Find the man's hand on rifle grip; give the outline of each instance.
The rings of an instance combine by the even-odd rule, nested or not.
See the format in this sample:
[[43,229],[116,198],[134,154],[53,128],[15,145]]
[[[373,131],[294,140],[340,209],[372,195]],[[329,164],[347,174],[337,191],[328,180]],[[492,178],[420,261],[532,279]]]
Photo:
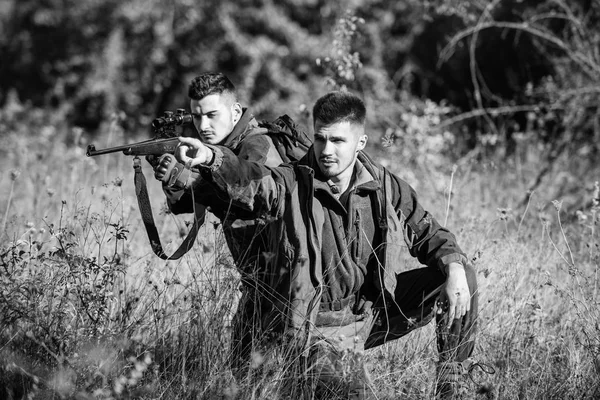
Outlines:
[[175,168],[177,164],[175,157],[171,154],[165,154],[161,156],[157,165],[154,169],[155,174],[155,178],[160,181],[167,183],[172,179],[171,175]]
[[151,165],[153,169],[157,169],[156,168],[159,162],[159,158],[155,155],[151,154],[145,156],[146,161]]
[[170,176],[173,169],[177,163],[176,158],[172,155],[167,153],[159,157],[152,155],[147,155],[145,158],[153,168],[154,172],[155,179],[166,183],[171,180]]
[[155,179],[162,182],[167,187],[178,189],[185,189],[190,183],[189,178],[195,178],[189,171],[185,172],[184,164],[178,163],[174,155],[167,153],[159,157],[152,155],[147,155],[146,159],[151,165],[154,171],[154,175]]

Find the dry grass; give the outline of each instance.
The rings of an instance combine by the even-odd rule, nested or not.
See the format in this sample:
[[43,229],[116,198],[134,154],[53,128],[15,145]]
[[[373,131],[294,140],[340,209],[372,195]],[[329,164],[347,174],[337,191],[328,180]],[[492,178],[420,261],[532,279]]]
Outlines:
[[[258,356],[257,384],[235,383],[227,367],[230,318],[238,298],[237,277],[226,251],[218,224],[205,224],[195,248],[180,261],[165,262],[153,257],[136,207],[129,156],[113,155],[95,159],[85,158],[81,143],[85,140],[53,121],[39,124],[35,137],[26,131],[26,121],[15,121],[1,139],[0,209],[5,230],[1,232],[0,297],[0,382],[15,382],[15,376],[35,388],[33,398],[142,398],[147,399],[284,398],[290,382],[276,356],[268,363]],[[476,378],[481,398],[502,399],[591,399],[600,397],[600,312],[598,292],[599,242],[598,223],[600,211],[590,189],[588,203],[580,205],[579,219],[551,202],[552,182],[547,183],[547,193],[533,193],[526,206],[522,205],[529,168],[533,170],[536,159],[523,160],[517,174],[514,162],[481,165],[465,159],[453,172],[451,197],[447,191],[451,173],[413,182],[428,207],[457,234],[462,246],[476,263],[481,293],[480,326],[475,357],[497,371],[494,375],[479,374]],[[380,398],[424,399],[432,396],[436,355],[433,327],[429,326],[366,354]],[[169,240],[168,249],[173,250],[185,231],[185,219],[161,213],[157,217],[162,237]],[[159,185],[149,179],[155,210],[164,209]],[[111,143],[136,140],[113,132]],[[583,184],[593,189],[593,178]],[[393,165],[402,177],[402,166]]]

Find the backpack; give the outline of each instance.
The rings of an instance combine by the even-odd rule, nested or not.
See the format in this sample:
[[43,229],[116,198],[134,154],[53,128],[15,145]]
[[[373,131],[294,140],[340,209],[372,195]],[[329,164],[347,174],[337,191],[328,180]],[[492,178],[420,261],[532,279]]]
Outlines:
[[272,139],[273,143],[284,163],[297,162],[307,153],[308,149],[312,146],[313,142],[306,132],[299,127],[286,113],[272,121],[268,121],[264,120],[259,122],[259,127],[267,129],[267,135]]

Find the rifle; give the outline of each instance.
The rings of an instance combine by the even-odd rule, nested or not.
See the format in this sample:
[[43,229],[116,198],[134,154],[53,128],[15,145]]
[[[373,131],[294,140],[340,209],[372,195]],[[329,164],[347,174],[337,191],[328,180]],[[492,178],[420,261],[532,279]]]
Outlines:
[[176,147],[179,143],[178,136],[175,130],[176,126],[188,124],[193,121],[193,117],[190,113],[186,113],[184,109],[177,109],[176,113],[169,111],[165,111],[162,117],[157,118],[152,121],[152,127],[156,135],[154,138],[140,142],[97,150],[94,144],[88,145],[86,153],[88,157],[107,154],[121,151],[126,155],[140,156],[141,155],[162,155],[168,153],[174,153]]
[[[176,113],[165,111],[162,117],[154,119],[151,124],[156,136],[151,139],[135,143],[97,150],[93,144],[88,145],[86,155],[89,157],[122,151],[126,155],[133,155],[134,181],[138,203],[143,222],[153,251],[157,256],[164,260],[175,260],[180,258],[192,247],[200,227],[204,223],[205,215],[205,208],[195,203],[195,214],[194,223],[188,235],[176,251],[170,257],[164,253],[158,232],[154,220],[148,194],[146,180],[142,171],[140,156],[161,156],[168,153],[173,155],[179,142],[178,135],[175,130],[176,126],[188,124],[193,121],[193,117],[190,113],[186,113],[184,109],[177,109]],[[173,158],[172,168],[177,168],[176,163]]]

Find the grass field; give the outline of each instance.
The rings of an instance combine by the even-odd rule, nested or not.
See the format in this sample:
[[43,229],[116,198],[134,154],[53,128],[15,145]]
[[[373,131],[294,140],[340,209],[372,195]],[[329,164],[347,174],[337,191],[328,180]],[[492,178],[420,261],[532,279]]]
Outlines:
[[[92,140],[79,130],[70,130],[42,112],[4,123],[0,138],[0,211],[2,215],[0,258],[0,376],[0,385],[8,390],[19,382],[34,386],[33,399],[141,398],[146,399],[285,398],[282,371],[265,368],[258,385],[235,383],[227,368],[229,321],[238,297],[238,281],[216,220],[204,226],[194,249],[180,261],[163,262],[152,254],[136,205],[131,158],[120,154],[86,158],[84,146]],[[540,147],[523,148],[508,159],[493,154],[462,159],[456,164],[430,170],[425,163],[404,166],[394,149],[372,149],[373,154],[416,188],[424,205],[457,235],[459,242],[477,268],[480,290],[480,329],[474,356],[495,374],[475,374],[473,385],[481,399],[600,399],[600,297],[598,293],[600,255],[598,165],[575,155],[559,160],[535,192],[527,192],[540,166]],[[436,357],[433,325],[366,353],[370,371],[381,398],[431,399]],[[175,217],[165,212],[164,197],[144,161],[157,222],[167,249],[174,250],[186,232],[191,217]],[[93,140],[99,148],[143,139],[115,129]]]

